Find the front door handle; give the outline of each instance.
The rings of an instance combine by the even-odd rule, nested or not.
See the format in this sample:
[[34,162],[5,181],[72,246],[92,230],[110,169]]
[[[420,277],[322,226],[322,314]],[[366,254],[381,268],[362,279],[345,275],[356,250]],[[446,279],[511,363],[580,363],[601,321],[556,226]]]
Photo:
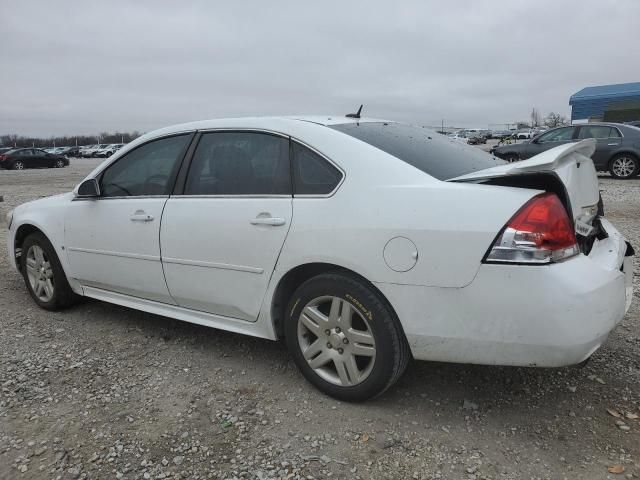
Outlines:
[[276,217],[258,217],[250,221],[251,225],[261,225],[276,226],[280,226],[285,225],[286,221],[284,218]]
[[137,210],[135,213],[130,216],[130,220],[134,222],[150,222],[154,220],[153,216],[148,214],[142,210]]

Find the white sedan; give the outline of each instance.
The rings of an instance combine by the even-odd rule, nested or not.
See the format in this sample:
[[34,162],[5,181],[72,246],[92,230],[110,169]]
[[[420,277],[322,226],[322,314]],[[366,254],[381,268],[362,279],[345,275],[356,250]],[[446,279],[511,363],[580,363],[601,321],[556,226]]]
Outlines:
[[591,140],[561,146],[514,165],[423,128],[398,123],[354,118],[304,117],[212,120],[175,126],[149,133],[124,147],[93,171],[73,192],[25,203],[9,214],[8,255],[25,279],[27,289],[38,306],[53,310],[70,306],[79,295],[203,325],[275,340],[283,338],[303,375],[322,391],[339,399],[358,401],[377,395],[395,383],[411,359],[499,365],[558,366],[580,363],[599,348],[630,306],[633,250],[599,209],[598,179],[591,158],[596,144]]

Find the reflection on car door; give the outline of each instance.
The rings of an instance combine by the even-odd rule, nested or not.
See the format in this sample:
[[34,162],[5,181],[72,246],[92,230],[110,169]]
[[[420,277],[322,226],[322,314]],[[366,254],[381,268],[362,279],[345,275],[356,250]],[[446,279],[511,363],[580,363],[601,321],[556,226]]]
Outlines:
[[176,174],[192,135],[185,134],[158,139],[147,143],[131,151],[106,168],[99,176],[101,195],[98,199],[74,199],[67,211],[65,221],[65,243],[70,269],[70,276],[78,280],[83,286],[101,289],[164,303],[174,303],[169,294],[164,278],[160,256],[159,234],[162,212],[175,181]]
[[162,258],[166,281],[171,294],[179,306],[251,322],[256,320],[272,273],[284,242],[292,219],[292,201],[288,138],[267,133],[238,131],[202,133],[194,153],[183,189],[169,199],[164,211],[160,235]]

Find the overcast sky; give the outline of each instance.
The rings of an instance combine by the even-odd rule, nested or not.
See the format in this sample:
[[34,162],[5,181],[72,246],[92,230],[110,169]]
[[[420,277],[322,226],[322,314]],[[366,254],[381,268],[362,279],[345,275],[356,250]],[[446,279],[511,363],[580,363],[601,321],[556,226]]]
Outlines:
[[640,81],[640,0],[570,0],[336,1],[135,1],[53,1],[0,0],[0,132],[28,135],[85,134],[107,131],[147,131],[174,123],[216,117],[258,115],[348,113],[364,102],[365,115],[430,125],[478,126],[527,119],[532,108],[569,114],[568,97],[585,86]]

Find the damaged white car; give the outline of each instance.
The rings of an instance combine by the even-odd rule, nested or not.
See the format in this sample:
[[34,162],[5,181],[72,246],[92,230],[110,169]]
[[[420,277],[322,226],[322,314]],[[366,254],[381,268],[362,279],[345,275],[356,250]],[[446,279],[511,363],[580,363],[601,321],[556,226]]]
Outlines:
[[510,164],[424,128],[392,122],[340,117],[214,119],[152,131],[124,147],[92,172],[73,192],[30,202],[16,208],[9,216],[8,255],[22,275],[35,303],[48,310],[69,307],[79,295],[208,326],[275,340],[283,338],[303,375],[320,390],[340,399],[358,401],[380,394],[398,379],[411,359],[498,365],[559,366],[581,363],[600,347],[630,306],[633,249],[604,215],[591,156],[596,145],[593,139],[554,148],[526,161]]

